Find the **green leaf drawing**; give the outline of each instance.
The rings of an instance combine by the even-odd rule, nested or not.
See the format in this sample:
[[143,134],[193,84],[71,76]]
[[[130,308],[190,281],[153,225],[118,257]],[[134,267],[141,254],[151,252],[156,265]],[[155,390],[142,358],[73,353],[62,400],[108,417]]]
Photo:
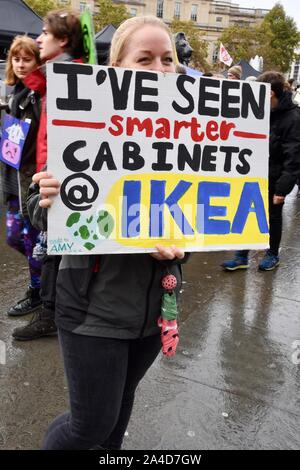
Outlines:
[[97,222],[100,234],[106,238],[108,238],[112,232],[114,227],[114,220],[112,216],[110,215],[108,211],[102,210],[101,212],[100,210],[98,217]]
[[95,246],[95,245],[89,242],[86,242],[84,245],[85,248],[89,250],[92,250]]
[[89,238],[90,234],[89,230],[88,230],[87,226],[84,225],[79,228],[79,231],[81,238],[85,240]]
[[69,227],[73,227],[71,226],[75,224],[79,221],[81,214],[77,212],[70,214],[66,222],[66,226]]

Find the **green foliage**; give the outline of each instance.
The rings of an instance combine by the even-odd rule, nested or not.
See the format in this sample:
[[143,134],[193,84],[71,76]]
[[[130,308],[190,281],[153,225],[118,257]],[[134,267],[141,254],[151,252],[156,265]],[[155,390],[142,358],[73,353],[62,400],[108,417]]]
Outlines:
[[109,24],[113,24],[117,28],[122,22],[130,17],[125,5],[121,4],[116,4],[111,0],[95,0],[95,7],[98,7],[99,11],[98,13],[94,15],[94,23],[95,31],[97,32],[101,30]]
[[261,42],[258,54],[264,56],[264,69],[267,70],[274,69],[286,73],[289,69],[291,63],[295,57],[295,49],[298,45],[300,41],[300,34],[297,29],[297,26],[293,18],[287,16],[282,5],[278,3],[272,9],[266,16],[263,22],[258,30],[261,38]]
[[297,29],[297,26],[293,18],[287,16],[283,7],[281,4],[276,4],[265,17],[262,23],[257,26],[245,28],[237,26],[226,28],[220,38],[220,42],[222,42],[232,57],[235,63],[242,59],[248,60],[256,55],[262,56],[264,60],[264,70],[277,70],[283,73],[287,72],[292,62],[296,56],[294,51],[300,41],[300,34]]
[[30,8],[36,12],[39,16],[44,17],[48,12],[52,10],[64,8],[68,8],[70,5],[70,1],[69,4],[61,4],[59,1],[55,0],[25,0],[25,1]]
[[258,45],[257,38],[257,32],[256,28],[247,28],[236,25],[230,27],[225,29],[220,38],[220,43],[221,41],[233,59],[233,62],[236,63],[242,59],[249,61],[251,57],[255,56],[257,54],[256,49]]
[[206,71],[210,69],[210,67],[207,61],[208,46],[206,42],[201,37],[202,35],[197,27],[193,21],[187,21],[173,20],[170,26],[173,33],[184,32],[193,50],[191,61],[190,65],[193,67],[202,71]]

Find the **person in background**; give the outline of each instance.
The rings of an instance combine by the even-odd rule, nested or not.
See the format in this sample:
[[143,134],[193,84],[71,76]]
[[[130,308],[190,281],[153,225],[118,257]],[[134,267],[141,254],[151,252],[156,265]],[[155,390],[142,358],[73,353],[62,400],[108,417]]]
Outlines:
[[37,93],[27,88],[24,83],[25,77],[40,65],[39,49],[35,41],[27,36],[16,36],[10,48],[6,64],[6,84],[14,87],[8,106],[9,112],[12,116],[21,120],[30,122],[30,128],[23,148],[19,170],[1,161],[1,177],[4,202],[7,206],[6,217],[6,235],[8,245],[16,250],[27,258],[29,270],[30,281],[25,297],[9,308],[8,315],[15,317],[25,315],[38,309],[41,303],[40,292],[40,282],[42,263],[33,257],[33,251],[39,232],[31,223],[28,215],[26,203],[28,189],[33,175],[38,169],[36,154],[36,144],[40,115],[40,97]]
[[[51,61],[59,62],[66,61],[73,61],[82,62],[81,58],[83,55],[83,41],[79,16],[78,14],[72,11],[62,10],[56,10],[48,13],[44,19],[43,31],[37,39],[37,43],[39,50],[41,60],[44,65],[27,76],[25,80],[27,87],[40,95],[42,100],[42,110],[40,124],[37,139],[37,157],[38,167],[37,171],[41,171],[45,167],[47,160],[47,127],[46,104],[46,83],[45,66],[46,62]],[[46,256],[46,232],[40,235],[39,251],[44,251],[44,257],[41,252],[39,257],[43,258],[43,264],[41,288],[41,294],[43,302],[42,308],[37,312],[29,323],[23,327],[20,327],[14,330],[13,335],[14,339],[24,341],[57,334],[57,330],[55,322],[55,309],[56,281],[60,257],[58,256]],[[33,223],[39,230],[43,230],[39,221],[37,220]]]
[[[293,101],[299,108],[300,106],[300,85],[296,85],[295,91],[293,97]],[[297,186],[297,197],[300,197],[300,176],[297,180],[296,184]]]
[[176,64],[175,71],[176,73],[181,74],[185,74],[186,76],[187,72],[185,66],[182,64]]
[[291,78],[287,80],[287,82],[289,86],[291,91],[294,93],[295,89],[294,84],[295,80],[292,78]]
[[256,81],[257,79],[257,77],[255,76],[249,76],[244,80],[248,82]]
[[242,69],[240,65],[235,65],[231,67],[228,70],[227,74],[227,78],[230,80],[241,80],[242,74]]
[[[291,92],[286,89],[286,84],[284,76],[277,72],[270,71],[262,74],[257,78],[257,82],[269,83],[271,86],[270,138],[269,145],[269,242],[270,246],[259,265],[259,269],[263,271],[269,271],[275,269],[279,264],[279,250],[282,233],[282,212],[285,198],[292,190],[296,182],[300,175],[300,114],[298,108],[292,101]],[[237,251],[233,259],[223,262],[222,267],[228,271],[234,271],[238,269],[245,269],[249,267],[248,258],[248,250]]]

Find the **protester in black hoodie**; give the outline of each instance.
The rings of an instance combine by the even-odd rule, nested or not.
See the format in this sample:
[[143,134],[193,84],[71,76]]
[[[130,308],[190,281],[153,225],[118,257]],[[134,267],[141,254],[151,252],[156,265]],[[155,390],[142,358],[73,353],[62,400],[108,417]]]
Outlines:
[[[257,81],[271,84],[271,103],[270,126],[269,155],[269,213],[270,247],[265,256],[259,265],[259,270],[268,271],[274,269],[279,265],[279,250],[282,232],[282,211],[286,195],[291,192],[300,174],[300,115],[299,108],[292,102],[292,92],[285,89],[285,79],[283,75],[277,72],[270,71],[262,74],[257,78]],[[244,269],[248,267],[248,250],[236,251],[235,257],[231,260],[226,261],[222,264],[223,268],[229,271],[233,271],[237,269]]]

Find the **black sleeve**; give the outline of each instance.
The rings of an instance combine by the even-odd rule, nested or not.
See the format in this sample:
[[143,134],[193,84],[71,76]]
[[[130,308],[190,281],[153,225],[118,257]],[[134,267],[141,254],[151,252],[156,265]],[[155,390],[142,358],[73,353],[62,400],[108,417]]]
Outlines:
[[282,171],[280,176],[276,182],[275,189],[275,194],[279,196],[285,196],[291,192],[297,180],[300,176],[300,111],[294,115],[294,119],[288,125],[282,137],[283,165]]
[[39,184],[32,183],[29,188],[27,198],[27,208],[30,220],[33,226],[39,230],[43,231],[47,231],[47,209],[41,208],[39,205],[40,198],[39,189]]

